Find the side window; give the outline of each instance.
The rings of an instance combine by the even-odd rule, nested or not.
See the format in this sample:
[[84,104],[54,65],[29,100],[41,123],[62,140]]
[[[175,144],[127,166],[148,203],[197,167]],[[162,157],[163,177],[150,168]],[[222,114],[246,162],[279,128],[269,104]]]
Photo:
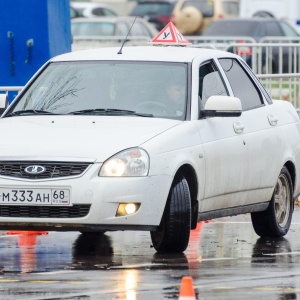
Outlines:
[[223,9],[225,14],[230,15],[238,16],[239,12],[239,6],[238,2],[227,1],[223,1]]
[[125,23],[123,22],[121,22],[117,24],[116,31],[115,35],[118,36],[124,36],[124,38],[127,34],[129,30],[129,29]]
[[231,11],[230,2],[223,2],[223,7],[224,13],[229,14],[231,14]]
[[232,8],[231,14],[237,16],[239,15],[239,3],[237,2],[232,2],[231,5],[231,10]]
[[104,13],[102,8],[94,8],[92,11],[93,15],[98,16],[104,16]]
[[143,24],[139,22],[135,22],[135,23],[131,30],[131,36],[149,36],[149,34],[145,33],[145,29]]
[[283,36],[283,35],[282,31],[280,27],[276,22],[272,21],[265,23],[266,29],[266,33],[265,31],[266,36]]
[[262,105],[262,97],[259,91],[252,81],[249,76],[246,72],[237,61],[237,60],[229,58],[222,59],[218,59],[225,73],[232,88],[235,97],[239,98],[241,101],[243,110],[247,110],[252,109],[258,107]]
[[204,107],[204,105],[208,98],[213,95],[228,95],[228,91],[227,91],[225,86],[217,69],[213,62],[208,62],[200,66],[199,73],[199,105],[200,107]]
[[211,63],[207,63],[203,65],[202,65],[199,70],[199,91],[198,93],[201,100],[202,100],[203,87],[203,83],[204,77],[208,74],[212,72],[214,72],[214,68],[212,64]]
[[298,35],[296,31],[288,24],[284,22],[280,22],[281,29],[283,30],[285,36],[293,37],[297,37]]
[[109,9],[103,8],[103,14],[106,16],[116,16],[116,14],[112,11]]
[[269,104],[272,104],[273,102],[271,97],[261,82],[255,75],[251,68],[250,68],[248,64],[246,64],[243,60],[242,63],[243,67],[247,70],[250,75],[255,83],[258,85],[262,93]]

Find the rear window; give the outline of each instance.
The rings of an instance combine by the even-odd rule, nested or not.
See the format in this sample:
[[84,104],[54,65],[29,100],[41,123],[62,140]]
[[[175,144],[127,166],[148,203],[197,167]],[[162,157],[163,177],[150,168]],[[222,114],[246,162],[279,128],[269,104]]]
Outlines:
[[220,22],[216,22],[212,23],[210,27],[207,29],[203,35],[208,36],[257,36],[258,24],[250,21],[251,22],[245,22],[225,21],[227,22],[222,21]]
[[239,4],[238,2],[224,1],[223,2],[223,8],[225,13],[231,15],[238,16],[239,14]]
[[77,16],[79,17],[83,17],[83,12],[84,8],[75,8],[76,13],[77,11]]
[[114,35],[115,27],[116,26],[112,23],[106,22],[101,23],[95,22],[96,23],[90,22],[85,22],[77,23],[73,22],[71,26],[72,34],[74,36],[110,36]]
[[209,0],[189,0],[184,2],[182,8],[193,6],[194,7],[201,11],[202,15],[205,17],[213,17],[214,13],[214,5],[213,1]]
[[138,3],[133,10],[130,15],[137,15],[141,16],[150,15],[171,15],[173,10],[173,4],[164,2],[158,3],[150,3],[146,2],[144,3]]
[[299,35],[291,26],[284,22],[280,22],[279,24],[281,28],[284,33],[285,36],[290,36],[292,37],[299,36]]

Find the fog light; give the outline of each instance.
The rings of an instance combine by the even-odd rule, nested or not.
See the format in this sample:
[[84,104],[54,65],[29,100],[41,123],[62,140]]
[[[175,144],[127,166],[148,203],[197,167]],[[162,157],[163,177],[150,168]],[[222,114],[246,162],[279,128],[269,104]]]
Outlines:
[[117,216],[124,216],[129,215],[135,213],[139,209],[140,205],[140,203],[120,203],[117,210],[116,215]]
[[126,204],[125,207],[125,211],[127,214],[131,214],[135,212],[136,212],[136,205],[132,203],[128,203],[130,204]]

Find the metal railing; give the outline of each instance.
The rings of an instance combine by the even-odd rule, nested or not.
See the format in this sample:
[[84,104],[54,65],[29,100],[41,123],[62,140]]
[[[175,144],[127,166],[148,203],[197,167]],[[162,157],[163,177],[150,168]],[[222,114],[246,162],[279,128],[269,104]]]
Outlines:
[[9,92],[15,92],[19,93],[23,88],[23,86],[0,86],[0,93],[5,93],[7,96]]
[[[272,74],[293,73],[300,72],[300,37],[264,37],[257,42],[254,38],[245,36],[187,36],[186,38],[192,43],[191,47],[217,49],[238,54],[245,60],[256,74]],[[80,36],[74,36],[73,38],[72,51],[79,50],[112,46],[120,46],[124,39],[124,37],[118,36],[109,36],[105,37],[93,36],[88,37]],[[152,45],[149,42],[149,37],[128,37],[126,44],[134,46],[141,45]]]
[[279,99],[288,101],[293,104],[299,115],[300,113],[300,73],[294,73],[292,74],[261,74],[257,75],[257,76],[273,99]]
[[201,37],[187,37],[193,43],[192,47],[205,47],[210,44],[213,48],[238,54],[248,63],[256,74],[270,74],[275,73],[279,74],[284,73],[295,73],[300,71],[300,37],[264,37],[258,43],[253,38],[238,36],[240,37],[211,37],[203,36]]
[[256,41],[254,38],[245,36],[230,36],[226,37],[222,36],[186,36],[185,38],[192,43],[195,47],[200,46],[204,43],[207,44],[213,44],[217,45],[217,48],[225,48],[227,44],[236,43],[239,41],[242,41],[246,43],[256,43]]
[[[125,39],[125,37],[123,36],[107,36],[103,37],[95,36],[73,36],[72,45],[72,51],[100,48],[104,47],[121,46]],[[126,44],[125,45],[129,46],[148,45],[149,40],[151,39],[147,36],[143,36],[133,37],[128,36],[126,40]]]
[[290,43],[267,43],[245,44],[233,43],[224,48],[223,50],[235,53],[241,56],[251,67],[255,74],[270,74],[275,73],[279,74],[286,73],[294,73],[299,71],[300,57],[300,44]]

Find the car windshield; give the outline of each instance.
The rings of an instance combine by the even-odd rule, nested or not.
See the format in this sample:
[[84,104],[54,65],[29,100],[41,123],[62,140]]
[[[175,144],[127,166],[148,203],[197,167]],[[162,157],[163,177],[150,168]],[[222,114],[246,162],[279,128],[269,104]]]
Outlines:
[[238,22],[230,20],[226,20],[226,21],[215,22],[210,25],[207,29],[203,35],[208,36],[249,36],[253,37],[257,35],[258,25],[258,23],[250,21],[248,22],[243,20],[242,22]]
[[130,114],[134,112],[155,117],[172,118],[184,121],[186,112],[187,86],[187,63],[163,63],[133,62],[96,62],[91,62],[69,62],[51,63],[21,96],[8,114],[10,116],[30,114],[34,115],[59,114],[118,114],[122,112]]
[[200,10],[204,17],[212,17],[214,14],[214,5],[213,1],[209,0],[188,0],[184,2],[182,8],[188,7],[193,6],[191,7],[195,7],[199,10]]
[[144,2],[146,3],[140,3],[136,5],[136,6],[131,13],[131,15],[137,15],[141,16],[150,15],[170,15],[172,12],[172,7],[173,7],[171,3],[163,3],[165,2],[157,3],[149,2],[151,3]]
[[72,34],[74,36],[113,36],[115,31],[115,24],[111,22],[101,22],[103,23],[97,22],[73,22],[71,26]]
[[84,7],[80,8],[75,8],[73,9],[77,12],[78,16],[79,17],[83,17],[83,15]]

